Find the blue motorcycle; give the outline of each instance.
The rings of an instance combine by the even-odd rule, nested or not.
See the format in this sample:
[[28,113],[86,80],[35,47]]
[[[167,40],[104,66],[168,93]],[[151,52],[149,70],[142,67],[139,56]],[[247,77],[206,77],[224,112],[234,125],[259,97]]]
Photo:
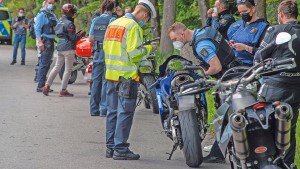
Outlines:
[[203,162],[203,157],[201,143],[205,137],[207,131],[209,127],[208,121],[206,97],[204,93],[197,93],[187,94],[183,96],[179,95],[180,87],[192,83],[197,79],[206,77],[202,76],[197,73],[198,70],[203,69],[199,66],[193,66],[191,61],[189,61],[177,55],[173,55],[166,60],[159,68],[160,71],[158,80],[151,86],[156,88],[156,92],[162,126],[166,135],[174,142],[173,148],[171,152],[168,160],[170,160],[174,151],[179,147],[183,151],[186,163],[189,167],[197,167]]

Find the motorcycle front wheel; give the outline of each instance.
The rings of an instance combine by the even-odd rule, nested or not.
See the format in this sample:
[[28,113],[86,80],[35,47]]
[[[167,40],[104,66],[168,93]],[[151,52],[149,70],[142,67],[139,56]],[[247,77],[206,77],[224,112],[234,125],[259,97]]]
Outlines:
[[199,166],[203,161],[203,156],[202,152],[201,141],[199,133],[199,126],[197,123],[196,110],[194,109],[190,109],[192,110],[188,110],[182,111],[178,113],[182,139],[183,148],[182,148],[186,162],[186,164],[190,167],[199,167]]
[[148,98],[144,98],[145,108],[149,107],[149,104],[152,109],[152,111],[154,114],[158,114],[159,112],[159,108],[157,99],[156,92],[155,88],[149,89],[151,85],[155,83],[155,79],[153,75],[146,75],[142,78],[142,82],[145,87],[147,91],[146,93],[147,93],[146,97]]
[[[77,78],[77,70],[75,70],[71,72],[71,74],[70,78],[68,82],[68,84],[72,84],[75,83],[75,82]],[[61,69],[59,73],[59,76],[61,80],[62,80],[65,69],[65,64],[64,64]]]

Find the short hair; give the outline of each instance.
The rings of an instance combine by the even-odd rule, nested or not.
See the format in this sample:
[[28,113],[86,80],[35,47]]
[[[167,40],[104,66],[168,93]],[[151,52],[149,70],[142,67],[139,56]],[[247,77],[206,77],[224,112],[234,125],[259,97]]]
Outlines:
[[21,11],[25,11],[24,8],[19,8],[18,11],[23,10]]
[[285,0],[280,3],[278,8],[278,12],[282,12],[287,18],[293,18],[297,19],[298,13],[298,11],[297,2],[293,0]]
[[228,0],[219,0],[219,3],[223,5],[225,8],[225,9],[229,9],[229,5]]
[[179,22],[175,22],[174,24],[169,27],[168,31],[168,35],[170,35],[171,32],[184,31],[188,28],[184,25],[184,24]]

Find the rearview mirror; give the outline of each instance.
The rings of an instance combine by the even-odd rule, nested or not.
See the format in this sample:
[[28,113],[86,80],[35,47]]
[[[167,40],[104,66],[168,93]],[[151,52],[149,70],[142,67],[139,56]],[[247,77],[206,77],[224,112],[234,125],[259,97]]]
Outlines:
[[285,32],[280,32],[276,37],[275,43],[277,44],[275,45],[278,45],[286,43],[290,41],[292,37],[291,36],[289,33]]

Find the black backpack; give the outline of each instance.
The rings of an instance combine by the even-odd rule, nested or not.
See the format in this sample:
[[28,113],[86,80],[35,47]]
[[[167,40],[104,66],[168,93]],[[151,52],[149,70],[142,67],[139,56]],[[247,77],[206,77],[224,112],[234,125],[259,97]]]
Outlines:
[[36,39],[36,36],[34,26],[35,25],[34,18],[32,18],[29,22],[29,35],[32,39]]

